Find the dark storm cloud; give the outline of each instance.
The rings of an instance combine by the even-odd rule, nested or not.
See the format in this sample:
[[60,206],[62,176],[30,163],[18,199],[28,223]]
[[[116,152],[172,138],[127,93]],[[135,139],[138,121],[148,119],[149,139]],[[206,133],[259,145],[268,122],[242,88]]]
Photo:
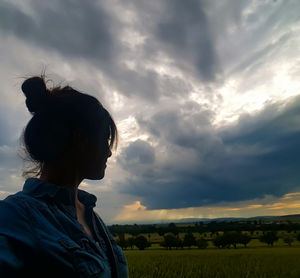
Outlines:
[[154,155],[154,150],[147,142],[140,140],[138,140],[133,143],[131,143],[129,147],[125,150],[125,154],[124,152],[126,162],[136,161],[137,163],[146,164],[153,163],[155,154]]
[[0,104],[0,146],[4,145],[8,145],[11,146],[13,141],[12,138],[13,138],[15,134],[14,133],[13,127],[11,126],[13,121],[12,120],[10,117],[12,117],[13,113],[9,114],[6,110],[8,109],[5,106]]
[[1,170],[5,173],[13,172],[18,168],[19,164],[17,160],[17,156],[16,151],[17,151],[17,147],[4,145],[0,145],[0,170]]
[[[137,69],[130,69],[123,63],[123,59],[142,61],[148,56],[147,47],[143,47],[139,50],[132,50],[119,39],[126,25],[120,22],[118,18],[107,9],[104,2],[98,1],[57,1],[45,2],[29,1],[30,4],[27,8],[31,11],[29,15],[19,7],[7,2],[0,2],[0,27],[5,34],[12,34],[18,38],[49,51],[56,51],[65,58],[85,60],[94,65],[102,71],[111,82],[112,86],[118,88],[119,92],[129,97],[135,97],[151,102],[156,102],[160,95],[166,94],[167,95],[188,93],[190,86],[187,82],[177,77],[171,77],[167,75],[161,75],[151,69],[145,69],[143,63],[139,64]],[[148,59],[153,60],[153,56]]]
[[142,69],[138,72],[134,70],[128,69],[121,66],[117,68],[116,67],[114,72],[112,72],[111,78],[112,82],[118,81],[114,84],[122,94],[132,98],[137,97],[135,98],[143,99],[150,102],[157,102],[159,96],[158,92],[159,88],[158,89],[158,84],[160,77],[155,71],[151,70],[146,70]]
[[131,98],[135,98],[144,100],[151,103],[157,103],[161,96],[165,96],[177,98],[183,95],[188,95],[192,89],[192,85],[188,82],[178,77],[172,77],[168,75],[164,74],[159,74],[155,71],[150,69],[146,69],[140,68],[137,70],[133,70],[120,66],[114,70],[111,75],[111,80],[117,83],[113,84],[118,87],[119,91],[123,94]]
[[5,115],[1,110],[0,112],[0,129],[2,132],[0,134],[0,146],[3,145],[8,144],[10,140],[9,137],[8,135],[7,137],[7,131],[9,131],[9,127],[7,126],[7,122],[6,122],[4,117]]
[[[128,181],[127,185],[122,185],[122,191],[142,198],[142,203],[150,209],[168,209],[216,204],[225,201],[236,201],[249,200],[262,197],[267,193],[278,197],[299,188],[300,176],[300,97],[295,97],[284,108],[278,103],[269,104],[266,109],[254,116],[244,114],[236,125],[216,130],[209,124],[209,112],[199,106],[199,113],[191,113],[190,118],[183,112],[174,113],[169,111],[155,115],[148,120],[138,119],[139,124],[159,140],[159,144],[167,144],[169,152],[164,152],[165,158],[164,163],[148,165],[148,170],[155,174],[151,176],[146,176],[134,170],[138,163],[127,165],[126,170],[133,174],[135,178]],[[191,161],[182,158],[185,154],[190,155]],[[202,118],[204,122],[196,121]],[[124,157],[126,151],[120,157]]]
[[155,151],[153,147],[148,143],[144,141],[140,140],[133,141],[126,149],[123,154],[118,160],[119,163],[124,169],[135,173],[136,175],[141,174],[144,176],[152,176],[152,171],[150,170],[149,172],[149,165],[152,166],[155,160]]
[[171,53],[176,59],[185,64],[191,64],[195,66],[201,79],[209,81],[214,81],[217,68],[217,57],[215,52],[213,39],[209,31],[208,24],[202,1],[193,0],[191,1],[185,1],[177,0],[175,1],[164,1],[165,6],[162,13],[162,17],[157,24],[154,35],[165,47],[166,52]]
[[[288,38],[281,32],[299,19],[297,11],[300,1],[262,1],[254,5],[252,1],[233,1],[229,0],[221,1],[194,0],[188,1],[141,1],[137,0],[108,2],[104,1],[41,1],[24,1],[22,5],[16,5],[8,1],[1,1],[0,6],[0,28],[3,34],[11,34],[31,44],[49,51],[49,56],[54,51],[58,53],[67,59],[86,61],[97,67],[120,93],[132,98],[137,97],[148,102],[156,103],[164,95],[178,97],[187,96],[191,91],[191,85],[186,78],[163,75],[152,69],[144,66],[148,63],[155,65],[161,63],[158,56],[162,53],[170,59],[169,66],[182,71],[188,76],[195,77],[205,84],[209,83],[214,87],[218,82],[222,82],[223,69],[230,65],[231,70],[228,75],[239,73],[247,69],[264,64],[268,61],[270,43],[277,39],[272,35],[275,25],[281,38]],[[128,30],[136,32],[146,39],[138,46],[132,48],[121,39]],[[133,11],[137,19],[134,23],[122,19],[127,11]],[[132,61],[138,65],[133,69],[124,64],[124,60]],[[213,91],[206,90],[206,95],[212,95]],[[248,7],[252,12],[245,13]],[[121,7],[114,12],[114,7]]]
[[144,46],[144,56],[149,59],[161,52],[165,53],[169,57],[174,60],[174,66],[186,71],[203,81],[214,81],[221,70],[215,48],[215,42],[210,30],[205,9],[205,1],[183,1],[178,0],[174,1],[132,1],[130,6],[135,8],[136,14],[138,15],[141,26],[138,27],[141,32],[147,34]]
[[110,65],[117,52],[116,45],[110,29],[110,17],[96,1],[50,1],[52,2],[29,1],[30,5],[28,7],[31,11],[30,15],[22,11],[20,8],[9,2],[2,1],[0,5],[0,25],[2,30],[26,41],[50,50],[55,50],[67,57],[87,58],[93,60],[101,66]]

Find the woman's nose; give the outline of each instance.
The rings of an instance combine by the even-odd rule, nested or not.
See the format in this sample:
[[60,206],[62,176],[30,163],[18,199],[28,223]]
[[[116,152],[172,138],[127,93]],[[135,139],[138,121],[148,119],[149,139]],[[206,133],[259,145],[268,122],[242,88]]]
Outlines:
[[108,156],[109,158],[112,154],[112,153],[110,149],[109,148]]

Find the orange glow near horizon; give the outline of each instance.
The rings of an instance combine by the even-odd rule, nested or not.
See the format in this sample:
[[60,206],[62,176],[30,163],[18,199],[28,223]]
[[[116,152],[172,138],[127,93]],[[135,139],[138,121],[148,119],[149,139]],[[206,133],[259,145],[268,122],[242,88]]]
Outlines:
[[250,201],[245,201],[219,206],[214,206],[192,207],[176,209],[166,209],[148,210],[146,206],[144,206],[140,200],[137,200],[131,204],[123,206],[122,210],[117,214],[113,221],[123,223],[135,221],[141,221],[148,222],[146,221],[178,220],[184,218],[208,218],[231,217],[249,217],[269,215],[281,215],[296,214],[300,213],[300,192],[289,193],[280,198],[273,198],[268,196],[262,199],[253,200],[254,204],[249,204]]

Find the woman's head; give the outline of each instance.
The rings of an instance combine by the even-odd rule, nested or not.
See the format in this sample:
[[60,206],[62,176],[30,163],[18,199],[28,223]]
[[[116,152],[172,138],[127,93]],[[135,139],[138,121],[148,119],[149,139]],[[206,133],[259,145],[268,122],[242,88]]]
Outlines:
[[23,171],[23,177],[35,176],[44,175],[46,171],[56,171],[58,175],[62,175],[67,171],[69,175],[76,174],[82,178],[93,179],[100,179],[104,177],[105,163],[108,157],[111,156],[111,150],[118,136],[116,126],[112,118],[109,113],[96,98],[90,95],[82,93],[69,86],[62,87],[58,86],[51,89],[47,89],[45,79],[43,75],[29,78],[24,81],[21,88],[26,97],[26,105],[29,111],[33,116],[24,129],[22,135],[22,142],[29,161],[36,163],[35,168],[28,171]]

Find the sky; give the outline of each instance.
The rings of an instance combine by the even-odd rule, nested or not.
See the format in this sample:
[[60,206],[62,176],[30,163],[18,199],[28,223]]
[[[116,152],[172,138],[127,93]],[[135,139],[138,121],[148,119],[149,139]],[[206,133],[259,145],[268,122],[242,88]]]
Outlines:
[[79,188],[96,195],[97,205],[95,209],[107,224],[162,223],[188,218],[247,217],[262,215],[283,215],[300,213],[300,48],[300,2],[296,0],[223,0],[163,0],[58,1],[0,0],[0,97],[0,200],[23,189],[24,180],[21,176],[24,163],[19,157],[21,132],[31,118],[25,104],[25,97],[20,88],[24,78],[41,74],[45,68],[48,88],[59,84],[72,86],[76,90],[95,96],[111,114],[118,128],[119,140],[117,149],[108,160],[105,177],[101,180],[83,180]]

